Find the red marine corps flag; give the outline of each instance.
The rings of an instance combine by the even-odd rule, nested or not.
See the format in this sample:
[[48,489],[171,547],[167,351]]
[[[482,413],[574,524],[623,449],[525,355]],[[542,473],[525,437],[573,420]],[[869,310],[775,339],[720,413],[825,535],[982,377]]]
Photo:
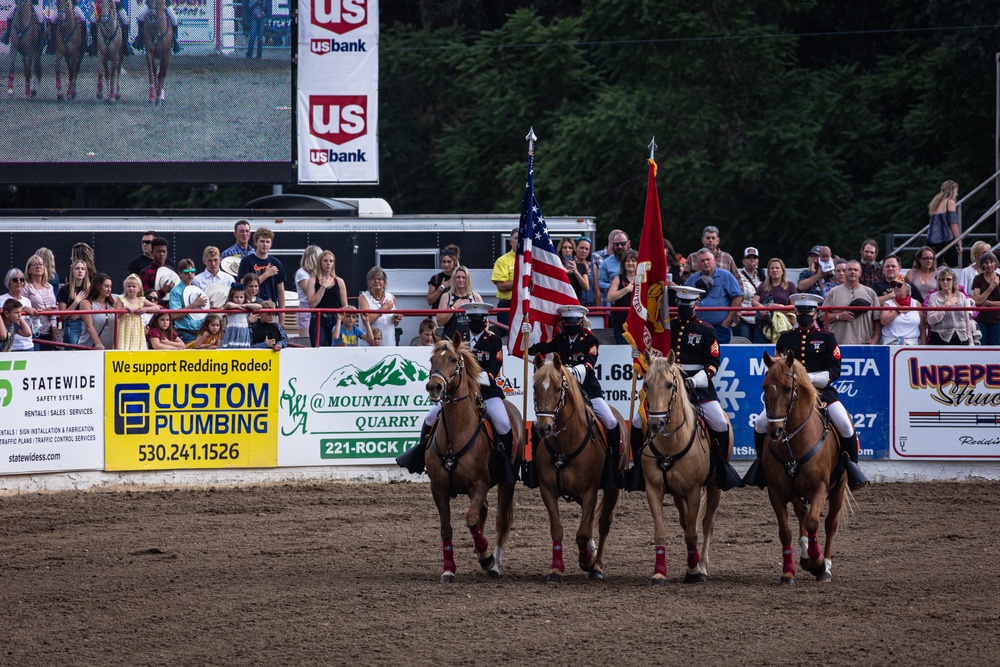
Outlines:
[[[650,142],[651,156],[648,161],[648,186],[643,229],[639,243],[636,274],[630,306],[624,326],[624,338],[641,353],[646,349],[655,357],[670,350],[671,345],[666,289],[667,264],[663,240],[661,214],[655,180],[657,166],[652,156],[656,143]],[[635,363],[641,367],[645,364],[641,358]]]
[[521,211],[513,279],[508,352],[515,357],[525,356],[523,341],[522,325],[526,322],[532,326],[530,337],[531,342],[545,341],[553,337],[555,326],[560,319],[557,308],[566,305],[580,305],[563,265],[550,239],[544,217],[533,193],[533,147],[536,138],[532,130],[527,137],[529,141],[529,163],[528,178]]

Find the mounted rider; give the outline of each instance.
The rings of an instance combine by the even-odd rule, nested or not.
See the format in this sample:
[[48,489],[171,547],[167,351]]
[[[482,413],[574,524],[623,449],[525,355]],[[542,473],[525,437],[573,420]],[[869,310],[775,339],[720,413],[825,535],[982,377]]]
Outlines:
[[[621,441],[620,427],[610,407],[604,399],[604,393],[594,369],[598,358],[599,341],[589,328],[584,328],[584,318],[589,309],[579,305],[565,305],[556,309],[561,318],[562,331],[548,341],[534,344],[528,348],[528,355],[558,353],[562,362],[570,371],[591,403],[594,414],[606,429],[611,465],[615,477],[612,481],[617,489],[623,484],[617,472],[619,468]],[[521,329],[526,337],[531,332],[531,324],[525,323]],[[537,445],[533,434],[533,447]]]
[[[472,352],[481,368],[479,383],[480,393],[485,403],[486,413],[498,440],[503,446],[503,456],[493,459],[507,461],[496,471],[499,484],[512,484],[518,479],[509,459],[513,449],[513,433],[502,390],[496,383],[497,376],[501,374],[503,365],[503,344],[500,338],[487,329],[487,318],[492,306],[479,301],[461,304],[468,318],[468,331],[461,334],[463,340],[469,343]],[[425,418],[418,443],[396,459],[397,464],[416,474],[424,472],[424,451],[429,443],[429,438],[441,408],[439,403],[431,407]]]
[[[179,43],[178,32],[178,20],[172,6],[173,0],[165,0],[164,10],[172,27],[173,40],[172,41],[172,52],[177,55],[183,51]],[[148,2],[140,8],[136,14],[138,28],[137,33],[137,37],[133,40],[132,45],[136,50],[140,52],[144,51],[144,21],[149,12],[149,7]]]
[[[45,9],[39,4],[39,0],[31,0],[32,8],[36,18],[41,28],[39,37],[41,46],[46,49],[46,53],[55,54],[55,45],[54,36],[51,31],[55,20],[55,13],[50,9]],[[14,15],[18,7],[18,2],[13,2],[4,19],[6,27],[0,38],[0,43],[10,45],[10,34]],[[76,12],[78,17],[85,21],[82,16],[82,12],[77,8]]]
[[[126,56],[134,54],[134,52],[129,44],[128,36],[130,27],[130,21],[127,13],[124,8],[122,0],[115,0],[115,8],[123,31],[121,53]],[[100,18],[98,15],[95,21],[91,22],[87,22],[89,35],[89,40],[87,46],[87,54],[95,58],[98,54],[97,42],[99,31],[99,24]],[[85,21],[78,5],[79,0],[73,0],[74,10],[81,19]]]
[[[853,492],[869,483],[858,465],[859,442],[851,416],[844,407],[833,384],[841,375],[841,355],[836,338],[832,332],[819,328],[816,322],[818,307],[823,301],[821,296],[798,292],[788,297],[796,310],[797,328],[782,333],[776,342],[775,355],[783,355],[790,349],[808,373],[812,385],[819,390],[820,400],[826,403],[826,411],[830,421],[837,431],[848,475],[848,485]],[[757,456],[744,478],[744,482],[763,488],[767,486],[760,460],[767,431],[768,417],[765,410],[758,415],[754,428],[754,442]]]
[[[720,349],[716,334],[716,328],[698,318],[696,312],[699,299],[706,291],[695,287],[675,285],[670,288],[675,291],[678,313],[672,332],[672,347],[681,371],[684,384],[706,424],[709,436],[711,457],[715,466],[716,485],[720,490],[725,491],[743,486],[743,482],[728,460],[728,455],[731,427],[721,406],[712,379],[717,372],[720,364]],[[640,428],[637,442],[643,442]],[[640,468],[638,472],[640,480],[642,474]]]

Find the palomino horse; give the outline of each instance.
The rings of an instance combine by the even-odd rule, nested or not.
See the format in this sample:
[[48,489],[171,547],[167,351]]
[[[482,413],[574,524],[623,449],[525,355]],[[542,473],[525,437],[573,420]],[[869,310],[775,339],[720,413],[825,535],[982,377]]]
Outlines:
[[[781,585],[794,586],[796,567],[793,559],[792,534],[788,520],[787,503],[791,501],[800,526],[800,565],[821,581],[831,581],[831,552],[847,487],[846,472],[842,465],[837,433],[819,410],[816,392],[804,367],[796,360],[792,351],[772,359],[766,351],[762,357],[768,369],[763,384],[764,403],[768,421],[768,434],[760,455],[770,501],[778,520],[783,562]],[[829,507],[825,522],[826,544],[822,555],[817,533],[823,506],[829,499]]]
[[[496,453],[486,430],[485,404],[480,394],[478,377],[481,369],[467,345],[457,333],[453,339],[438,343],[431,356],[431,373],[426,386],[430,400],[441,405],[441,411],[425,454],[426,471],[430,478],[432,494],[439,513],[443,556],[442,583],[454,583],[456,568],[452,539],[450,499],[461,493],[468,494],[470,502],[465,521],[473,539],[475,551],[480,564],[490,577],[499,577],[501,568],[504,548],[513,519],[514,483],[498,485],[497,542],[492,554],[483,531],[488,512],[487,497],[491,485],[490,460]],[[523,420],[514,407],[505,402],[514,435],[513,460],[518,466],[523,456]]]
[[[721,496],[713,475],[708,434],[684,386],[683,379],[672,350],[666,357],[651,357],[647,351],[644,357],[648,368],[644,381],[647,416],[644,441],[638,463],[643,473],[647,499],[654,522],[655,566],[651,584],[662,586],[666,583],[666,533],[663,516],[663,500],[666,492],[672,495],[679,514],[679,523],[684,532],[687,549],[687,566],[684,583],[704,582],[707,577],[715,518]],[[702,522],[702,544],[700,555],[698,549],[698,521]]]
[[164,84],[169,67],[173,42],[172,27],[165,12],[165,0],[150,0],[148,13],[145,20],[144,47],[150,88],[149,97],[150,104],[156,105],[165,103]]
[[103,96],[103,79],[107,78],[108,88],[107,102],[113,103],[120,99],[120,87],[119,80],[123,62],[122,42],[126,37],[115,7],[113,0],[97,0],[99,22],[95,37],[97,45],[101,68],[98,73],[97,96],[100,100]]
[[58,0],[58,17],[54,32],[56,43],[55,76],[57,93],[57,99],[61,101],[64,97],[62,91],[60,65],[63,58],[66,62],[68,83],[67,87],[66,98],[71,100],[76,98],[76,82],[83,58],[86,39],[86,26],[75,14],[71,0]]
[[[10,34],[10,50],[11,56],[8,80],[8,95],[13,95],[14,79],[14,73],[18,56],[22,59],[25,82],[25,97],[35,97],[40,84],[42,47],[41,42],[42,27],[33,9],[31,0],[17,0],[15,10],[9,19],[11,23]],[[34,72],[34,84],[32,84],[32,67]]]
[[[605,489],[598,523],[599,539],[596,546],[593,539],[594,525],[599,490],[608,467],[607,435],[584,396],[576,380],[555,352],[552,361],[544,362],[540,354],[535,357],[533,386],[535,417],[533,428],[538,444],[531,453],[537,470],[540,493],[549,516],[552,545],[552,566],[546,582],[559,585],[564,581],[565,566],[563,558],[563,528],[560,518],[558,503],[560,497],[581,504],[581,517],[576,536],[580,566],[591,579],[604,580],[603,553],[620,494],[619,488]],[[621,415],[612,408],[622,434],[627,432]],[[620,467],[625,464],[622,456]]]

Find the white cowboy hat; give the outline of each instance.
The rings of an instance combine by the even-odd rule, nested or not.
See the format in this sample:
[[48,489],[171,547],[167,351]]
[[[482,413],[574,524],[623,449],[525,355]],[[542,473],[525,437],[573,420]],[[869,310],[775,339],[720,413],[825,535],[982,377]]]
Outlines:
[[234,255],[222,258],[220,266],[222,270],[236,278],[239,268],[242,258],[238,255]]
[[158,269],[155,277],[154,288],[158,291],[163,291],[163,286],[167,283],[173,283],[174,286],[181,284],[181,280],[178,274],[169,267],[163,266]]
[[205,296],[207,297],[211,308],[219,309],[224,308],[228,298],[230,287],[220,283],[215,283],[208,286],[204,291]]
[[[200,297],[207,295],[198,286],[190,285],[185,287],[183,294],[183,303],[185,308],[190,308],[192,303]],[[189,315],[193,321],[201,321],[206,317],[206,313],[190,313]],[[206,303],[202,308],[208,309],[211,306],[206,296]]]

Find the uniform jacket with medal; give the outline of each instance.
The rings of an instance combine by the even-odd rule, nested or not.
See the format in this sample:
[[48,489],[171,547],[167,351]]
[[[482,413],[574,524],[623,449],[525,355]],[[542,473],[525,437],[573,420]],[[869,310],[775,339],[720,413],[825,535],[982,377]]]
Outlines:
[[558,353],[563,365],[574,366],[582,364],[586,366],[586,373],[582,388],[589,398],[603,398],[604,394],[600,384],[595,374],[594,367],[597,361],[599,342],[595,335],[588,329],[581,329],[580,333],[572,343],[569,336],[565,333],[560,333],[549,341],[537,343],[529,348],[528,353],[532,355],[541,354]]
[[776,343],[776,354],[782,355],[789,349],[809,373],[828,371],[829,375],[829,384],[820,391],[822,400],[827,403],[839,401],[839,394],[832,384],[841,375],[841,355],[838,343],[834,334],[813,324],[810,328],[804,331],[798,327],[781,334]]
[[714,326],[695,317],[688,321],[672,320],[675,327],[672,333],[672,345],[677,361],[681,366],[682,376],[686,378],[696,375],[699,371],[704,370],[709,378],[708,386],[704,388],[697,388],[692,392],[698,402],[714,401],[719,399],[712,379],[718,370],[720,363],[720,350]]
[[[504,399],[504,392],[496,383],[497,376],[501,373],[503,364],[503,344],[499,337],[487,330],[481,335],[476,343],[472,348],[472,353],[475,357],[482,370],[488,374],[490,383],[486,385],[480,384],[483,399],[497,398]],[[462,337],[468,342],[472,339],[468,333]]]

